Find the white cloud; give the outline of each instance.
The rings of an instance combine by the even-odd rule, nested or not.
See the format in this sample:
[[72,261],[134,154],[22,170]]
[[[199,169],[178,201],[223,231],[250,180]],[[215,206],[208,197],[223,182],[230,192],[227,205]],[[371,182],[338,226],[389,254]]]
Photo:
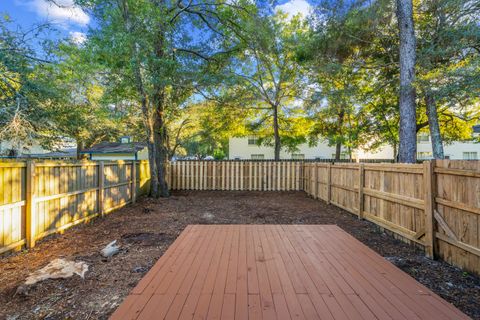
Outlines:
[[305,17],[310,13],[311,9],[311,5],[305,0],[289,0],[291,1],[285,3],[281,5],[276,6],[275,9],[276,12],[281,11],[288,14],[290,16],[294,16],[298,14],[300,14],[304,17]]
[[70,37],[70,40],[74,43],[78,45],[80,45],[84,43],[87,39],[86,34],[81,32],[75,31],[76,32],[71,32],[69,33]]
[[55,3],[51,1],[45,0],[33,0],[25,4],[30,10],[34,12],[41,17],[49,20],[50,21],[63,24],[68,23],[74,23],[81,26],[85,26],[90,22],[90,17],[79,7],[75,5],[73,0],[56,0]]

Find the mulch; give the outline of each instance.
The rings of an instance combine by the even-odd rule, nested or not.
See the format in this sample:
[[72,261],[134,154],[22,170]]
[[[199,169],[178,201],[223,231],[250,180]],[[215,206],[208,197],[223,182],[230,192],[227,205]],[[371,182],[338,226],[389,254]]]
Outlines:
[[[61,235],[54,235],[41,240],[35,248],[0,257],[0,319],[105,319],[109,316],[188,224],[336,224],[403,270],[474,319],[480,319],[480,278],[440,261],[427,259],[421,250],[395,239],[370,222],[359,220],[352,214],[324,202],[312,199],[302,192],[257,192],[184,191],[175,193],[168,199],[142,199],[134,204],[86,224],[73,227]],[[17,288],[22,285],[29,273],[43,267],[56,257],[85,262],[90,266],[84,280],[77,276],[65,279],[46,280],[18,292]],[[99,251],[114,239],[121,245],[120,252],[108,260],[100,255]]]

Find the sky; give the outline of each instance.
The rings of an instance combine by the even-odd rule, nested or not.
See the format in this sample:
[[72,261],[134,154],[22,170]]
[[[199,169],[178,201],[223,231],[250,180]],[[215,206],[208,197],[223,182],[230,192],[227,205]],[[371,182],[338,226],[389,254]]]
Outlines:
[[2,15],[7,14],[13,22],[13,26],[17,25],[26,30],[37,24],[41,24],[48,23],[55,27],[57,33],[51,33],[50,36],[56,38],[61,38],[68,37],[77,42],[80,43],[85,39],[85,35],[88,27],[92,22],[89,16],[80,8],[74,6],[72,0],[55,0],[61,6],[58,6],[45,0],[0,0],[0,12]]
[[[46,0],[0,0],[0,15],[8,14],[14,25],[19,25],[22,29],[27,30],[36,24],[50,23],[56,27],[57,33],[52,33],[48,36],[55,38],[63,38],[68,37],[77,43],[81,43],[85,40],[88,29],[94,23],[87,13],[78,7],[74,6],[73,0],[54,0],[60,7]],[[291,15],[301,13],[306,17],[311,7],[306,0],[281,0],[274,10],[280,10]]]

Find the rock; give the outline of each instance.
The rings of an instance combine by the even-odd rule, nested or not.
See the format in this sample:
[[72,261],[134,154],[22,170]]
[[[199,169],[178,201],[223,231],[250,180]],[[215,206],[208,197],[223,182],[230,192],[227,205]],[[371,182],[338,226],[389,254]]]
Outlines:
[[205,212],[202,216],[202,218],[207,220],[211,220],[216,217],[211,213],[209,212]]
[[68,278],[76,274],[80,276],[83,280],[85,274],[88,270],[88,266],[85,262],[81,261],[78,262],[61,259],[53,259],[49,264],[42,268],[30,274],[27,278],[24,284],[19,286],[16,291],[16,294],[20,294],[27,295],[29,287],[39,282],[47,279],[51,279]]
[[136,267],[132,269],[132,272],[135,273],[143,273],[147,271],[148,271],[146,267],[142,266],[138,267]]
[[101,251],[102,256],[106,258],[109,258],[118,253],[120,249],[120,246],[116,244],[117,242],[117,240],[115,240],[110,243],[104,248]]

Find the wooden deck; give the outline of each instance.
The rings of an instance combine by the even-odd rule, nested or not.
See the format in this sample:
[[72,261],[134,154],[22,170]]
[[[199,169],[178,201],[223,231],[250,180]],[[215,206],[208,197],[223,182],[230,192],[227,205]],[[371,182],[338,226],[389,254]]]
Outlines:
[[197,225],[188,226],[112,315],[112,319],[314,319],[469,319],[464,314],[338,227],[327,225]]

